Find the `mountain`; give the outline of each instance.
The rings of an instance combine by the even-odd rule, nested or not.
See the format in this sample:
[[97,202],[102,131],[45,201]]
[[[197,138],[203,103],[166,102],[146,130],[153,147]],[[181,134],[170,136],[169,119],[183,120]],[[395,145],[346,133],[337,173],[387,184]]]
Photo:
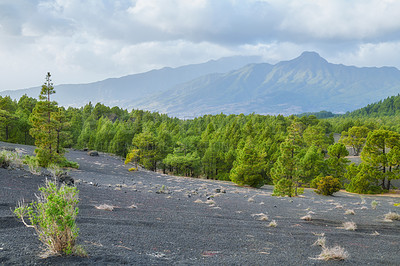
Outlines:
[[[73,84],[59,85],[55,86],[56,93],[54,98],[60,105],[78,107],[85,105],[90,101],[94,103],[100,102],[108,106],[118,106],[126,108],[131,108],[135,107],[132,103],[155,93],[166,90],[178,84],[186,82],[201,76],[213,73],[223,73],[240,68],[250,63],[261,62],[261,58],[257,56],[234,56],[209,61],[205,63],[188,65],[175,68],[168,67],[143,73],[130,75],[118,78],[112,78],[101,81],[85,84]],[[41,87],[36,87],[27,89],[2,91],[0,95],[5,96],[7,95],[14,99],[19,99],[22,95],[26,94],[31,97],[38,97]]]
[[240,69],[225,73],[206,75],[182,84],[147,98],[134,102],[136,107],[161,112],[180,117],[191,117],[209,113],[214,114],[223,112],[228,114],[233,113],[286,114],[284,115],[308,112],[315,112],[326,110],[336,113],[341,113],[359,108],[388,96],[395,95],[400,92],[400,71],[393,67],[384,67],[380,68],[370,67],[361,68],[329,63],[318,54],[314,52],[304,52],[297,58],[272,65],[263,63],[255,64],[250,64]]
[[[54,99],[64,106],[82,106],[90,101],[94,103],[99,102],[109,106],[118,106],[129,109],[142,109],[164,113],[183,118],[190,118],[206,114],[216,114],[222,112],[228,114],[250,113],[269,114],[299,114],[309,112],[317,112],[324,110],[336,113],[343,113],[354,110],[393,95],[397,95],[400,91],[400,71],[393,67],[356,67],[330,63],[315,52],[304,52],[297,58],[272,65],[267,63],[260,63],[260,57],[234,57],[211,61],[201,64],[189,65],[176,68],[165,68],[119,78],[114,78],[87,84],[63,85],[55,86],[56,92]],[[35,97],[39,95],[40,87],[23,90],[0,92],[0,95],[9,95],[13,98],[18,98],[26,93],[30,96]]]

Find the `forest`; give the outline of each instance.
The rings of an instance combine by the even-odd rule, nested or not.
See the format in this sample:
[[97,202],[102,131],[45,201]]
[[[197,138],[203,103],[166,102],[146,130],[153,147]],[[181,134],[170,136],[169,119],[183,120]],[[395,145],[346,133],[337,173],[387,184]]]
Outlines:
[[[48,81],[38,100],[24,95],[17,101],[7,97],[0,97],[0,141],[38,146],[38,140],[44,137],[43,132],[52,132],[54,141],[53,149],[59,154],[63,154],[64,148],[87,149],[116,154],[135,164],[134,170],[139,166],[154,171],[162,171],[163,173],[209,179],[229,180],[243,186],[260,187],[265,184],[274,184],[274,195],[294,196],[301,193],[303,187],[316,187],[319,192],[328,195],[344,187],[347,191],[359,193],[380,193],[394,188],[391,180],[400,178],[400,137],[399,118],[394,115],[400,112],[400,96],[395,96],[344,115],[323,115],[320,119],[314,114],[299,116],[276,116],[252,114],[227,115],[223,114],[203,116],[188,120],[183,120],[159,113],[140,110],[126,110],[115,106],[111,108],[100,103],[94,105],[90,102],[81,108],[59,107],[49,96],[55,92]],[[362,163],[357,165],[348,161],[349,149],[352,155],[361,156]],[[49,125],[44,131],[37,124],[48,120]],[[334,133],[341,136],[338,142],[334,140]]]

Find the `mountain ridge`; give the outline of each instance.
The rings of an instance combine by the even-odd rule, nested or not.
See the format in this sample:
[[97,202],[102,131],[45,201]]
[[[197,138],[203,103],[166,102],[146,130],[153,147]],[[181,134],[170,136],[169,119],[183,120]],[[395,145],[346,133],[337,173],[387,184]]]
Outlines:
[[[150,99],[146,98],[136,103],[139,108],[149,109],[178,116],[196,116],[204,114],[203,109],[213,114],[222,112],[231,113],[250,113],[254,112],[262,114],[289,114],[327,110],[340,113],[355,109],[399,92],[400,76],[400,71],[394,67],[372,68],[361,68],[330,63],[315,52],[305,52],[295,59],[280,62],[274,65],[252,64],[231,72],[212,76],[214,81],[204,84],[205,77],[201,77],[158,94]],[[249,82],[247,78],[251,76],[257,77],[257,79],[253,78]],[[386,83],[383,89],[377,89]],[[267,66],[260,70],[261,66]]]
[[[400,71],[393,67],[357,67],[330,63],[315,52],[306,51],[294,59],[280,62],[273,65],[268,63],[252,62],[255,58],[260,61],[259,57],[251,58],[247,57],[224,59],[193,65],[184,66],[177,68],[165,68],[119,78],[113,78],[89,84],[61,85],[55,87],[57,92],[54,98],[63,106],[81,106],[89,102],[100,102],[107,105],[117,105],[122,108],[155,111],[179,117],[194,117],[206,114],[215,114],[223,112],[227,114],[254,113],[275,115],[280,114],[286,115],[325,110],[337,113],[343,113],[354,110],[393,95],[397,95],[400,91]],[[39,95],[40,87],[34,96]]]

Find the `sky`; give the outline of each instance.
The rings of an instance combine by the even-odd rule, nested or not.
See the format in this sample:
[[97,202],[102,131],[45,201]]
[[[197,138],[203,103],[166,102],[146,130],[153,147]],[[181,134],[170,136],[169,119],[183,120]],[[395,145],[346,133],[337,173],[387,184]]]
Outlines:
[[400,69],[400,1],[393,0],[200,0],[0,0],[0,91],[27,88],[43,84],[47,72],[51,72],[54,84],[85,83],[147,71],[168,66],[173,67],[237,55],[260,55],[265,62],[272,63],[295,58],[305,51],[315,51],[330,62],[359,66],[394,66]]

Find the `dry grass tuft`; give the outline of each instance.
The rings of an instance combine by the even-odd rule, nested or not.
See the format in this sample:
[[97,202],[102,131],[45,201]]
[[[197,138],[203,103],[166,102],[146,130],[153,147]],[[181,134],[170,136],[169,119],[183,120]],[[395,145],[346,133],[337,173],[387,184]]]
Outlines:
[[248,202],[255,202],[254,197],[250,197],[249,199],[248,197]]
[[335,246],[330,248],[324,247],[323,248],[321,254],[315,259],[319,260],[323,260],[325,261],[332,260],[339,261],[347,259],[349,256],[348,252],[344,250],[345,249],[339,246]]
[[277,222],[274,220],[272,220],[268,225],[268,227],[277,227]]
[[345,212],[345,215],[355,215],[355,211],[351,209],[347,209]]
[[350,221],[349,222],[345,222],[341,225],[343,225],[342,228],[346,230],[353,231],[355,231],[357,229],[357,225],[354,222]]
[[102,204],[98,206],[95,206],[96,209],[109,211],[113,211],[115,207],[115,206],[110,205],[106,204]]
[[300,218],[301,219],[307,221],[311,221],[312,219],[311,215],[309,214],[307,215],[306,215]]
[[398,214],[394,212],[390,212],[386,214],[385,215],[385,220],[400,220],[400,214]]
[[258,213],[260,214],[253,214],[250,216],[254,217],[258,217],[258,219],[256,220],[266,221],[268,220],[268,216],[267,215],[263,213]]
[[374,236],[379,236],[381,234],[379,232],[376,231],[370,235]]
[[193,202],[195,203],[204,203],[202,200],[198,199],[195,201]]
[[210,199],[211,200],[208,200],[204,203],[211,205],[215,205],[215,201]]
[[313,246],[321,246],[323,248],[327,247],[326,246],[326,238],[324,237],[319,237],[313,244]]
[[136,209],[138,207],[134,204],[132,204],[132,205],[127,208],[133,209]]

